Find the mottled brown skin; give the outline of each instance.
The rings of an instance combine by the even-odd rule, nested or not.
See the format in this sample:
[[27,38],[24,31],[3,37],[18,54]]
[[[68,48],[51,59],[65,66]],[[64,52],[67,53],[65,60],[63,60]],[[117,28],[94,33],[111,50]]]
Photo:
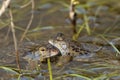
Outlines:
[[29,54],[25,56],[24,59],[29,60],[37,60],[44,61],[46,58],[58,55],[59,54],[59,50],[55,47],[50,44],[43,44],[45,45],[38,46],[30,49],[30,51],[26,52]]
[[60,56],[57,62],[56,66],[61,67],[59,66],[63,66],[63,65],[68,63],[70,60],[71,62],[73,57],[69,55],[64,55],[66,56]]
[[44,44],[40,46],[33,46],[29,49],[30,50],[26,52],[26,56],[24,57],[23,58],[28,61],[28,65],[27,63],[28,67],[29,68],[33,70],[37,68],[36,67],[40,66],[39,65],[39,63],[46,63],[47,62],[47,58],[51,57],[49,58],[51,58],[50,60],[51,62],[55,62],[56,58],[52,58],[53,57],[59,54],[59,50],[55,47],[50,44]]
[[58,63],[60,64],[64,63],[63,64],[70,61],[73,57],[83,55],[88,55],[89,53],[93,53],[89,51],[84,49],[82,45],[79,43],[70,39],[68,39],[63,35],[65,34],[59,33],[54,37],[49,40],[49,42],[50,44],[56,47],[60,50],[62,57],[60,58]]
[[75,41],[68,39],[66,39],[64,35],[62,33],[58,33],[57,36],[49,40],[49,43],[54,46],[57,47],[60,51],[62,55],[69,55],[74,56],[79,55],[82,54],[80,55],[84,54],[88,54],[90,52],[86,50],[84,50],[84,49],[80,44]]
[[[54,57],[52,56],[56,57],[57,57],[58,60],[58,61],[57,65],[60,66],[65,64],[73,59],[74,57],[82,55],[86,55],[92,52],[89,51],[84,49],[82,45],[79,43],[70,39],[67,39],[62,33],[58,33],[56,36],[49,40],[49,44],[46,44],[37,48],[37,50],[36,48],[34,52],[34,50],[31,52],[36,53],[38,53],[40,56],[40,61],[44,61],[45,59],[49,57]],[[58,58],[57,55],[61,55],[63,56],[58,56]],[[84,57],[81,58],[80,56],[80,59],[83,59]]]
[[48,45],[42,46],[39,48],[40,55],[44,58],[46,58],[58,55],[59,54],[59,50],[55,47],[50,44],[46,44]]

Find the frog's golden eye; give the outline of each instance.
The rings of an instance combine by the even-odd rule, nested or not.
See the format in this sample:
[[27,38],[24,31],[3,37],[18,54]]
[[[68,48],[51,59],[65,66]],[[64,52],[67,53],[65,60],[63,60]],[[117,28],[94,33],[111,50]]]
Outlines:
[[45,51],[45,49],[41,49],[41,51]]
[[44,47],[40,47],[39,50],[42,51],[46,51],[46,48]]

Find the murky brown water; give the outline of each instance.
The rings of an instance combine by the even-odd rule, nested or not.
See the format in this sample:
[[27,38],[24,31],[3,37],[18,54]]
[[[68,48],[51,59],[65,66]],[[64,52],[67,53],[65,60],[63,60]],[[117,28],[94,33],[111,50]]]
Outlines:
[[[61,67],[56,67],[54,62],[52,66],[53,74],[54,79],[59,80],[86,80],[82,78],[70,76],[70,74],[77,74],[88,77],[92,79],[96,77],[97,77],[98,79],[95,80],[107,80],[105,79],[112,80],[120,80],[120,67],[119,69],[120,63],[120,54],[116,57],[117,52],[115,50],[110,44],[103,39],[100,35],[104,36],[108,41],[111,41],[115,43],[116,47],[120,50],[120,19],[119,10],[113,5],[119,6],[117,2],[117,0],[115,1],[111,0],[111,2],[107,4],[108,3],[101,5],[94,5],[93,8],[88,9],[89,14],[87,16],[91,19],[89,23],[90,23],[90,26],[92,33],[91,35],[88,35],[86,29],[84,29],[81,33],[79,38],[78,41],[82,43],[86,43],[101,46],[104,48],[99,52],[98,53],[95,58],[92,59],[95,61],[72,61]],[[22,57],[24,54],[25,46],[31,46],[31,42],[42,44],[43,40],[47,42],[50,37],[55,34],[59,32],[63,32],[65,34],[70,37],[72,36],[72,29],[71,31],[68,15],[68,10],[64,5],[64,0],[60,1],[57,1],[45,0],[43,1],[35,1],[35,10],[33,11],[34,15],[34,18],[31,26],[23,42],[18,48],[19,48],[20,56],[20,62],[21,68],[26,69],[27,66],[28,68],[28,62],[23,59]],[[16,67],[15,57],[16,57],[14,53],[14,45],[11,31],[9,32],[9,27],[9,25],[2,24],[2,21],[0,24],[0,53],[0,66],[9,66]],[[19,6],[20,6],[26,3],[27,2],[19,1],[13,1],[13,3],[12,7],[14,11],[13,15],[15,20],[14,22],[16,26],[16,34],[18,42],[19,42],[20,38],[23,33],[23,31],[26,27],[30,18],[31,14],[31,5],[25,8],[20,9]],[[1,69],[0,70],[0,80],[12,80],[10,75],[11,74]],[[41,79],[49,80],[48,77],[47,64],[44,64],[40,67],[43,69],[40,71],[46,75],[41,77],[43,78]],[[1,17],[1,19],[4,23],[8,23],[6,22],[8,18],[8,16],[7,18],[8,13],[6,11],[6,14]],[[78,28],[79,30],[79,26],[83,23],[83,19],[81,19],[81,14],[79,14],[78,22]],[[111,6],[115,7],[115,10],[111,8]],[[35,80],[40,80],[38,79],[37,79],[38,75],[37,75]],[[110,3],[114,1],[114,5]],[[100,77],[101,75],[103,79],[99,78]],[[16,2],[18,3],[16,6]],[[67,4],[70,2],[66,2]],[[1,28],[4,27],[5,25],[5,28]],[[7,36],[8,31],[9,33]],[[92,48],[87,48],[90,49]],[[115,75],[113,76],[110,75]]]

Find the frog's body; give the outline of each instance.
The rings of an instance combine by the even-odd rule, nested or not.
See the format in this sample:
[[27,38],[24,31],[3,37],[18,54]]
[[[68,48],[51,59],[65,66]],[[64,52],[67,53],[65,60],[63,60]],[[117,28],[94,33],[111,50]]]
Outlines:
[[[94,52],[95,53],[101,49],[102,48],[97,49],[99,50],[91,51],[84,49],[83,45],[82,45],[79,43],[70,39],[68,39],[63,35],[65,34],[59,33],[58,34],[49,40],[48,42],[52,45],[59,49],[60,52],[62,56],[59,61],[58,64],[59,65],[61,65],[69,61],[75,57],[75,58],[79,58],[77,59],[79,62],[82,58],[84,62],[84,60],[87,61],[88,61],[88,58],[90,58],[94,56]],[[79,59],[80,57],[80,60]]]
[[41,61],[46,58],[54,56],[59,54],[59,50],[55,47],[50,44],[44,44],[46,45],[38,46],[34,48],[29,51],[27,51],[27,54],[24,58],[24,59],[29,60],[40,60]]
[[84,49],[82,45],[81,44],[77,42],[72,40],[65,37],[64,34],[60,33],[59,32],[56,36],[48,41],[49,43],[42,46],[37,47],[37,49],[34,49],[27,53],[33,54],[32,55],[32,57],[28,56],[27,58],[29,59],[33,59],[42,61],[47,58],[50,57],[55,56],[60,54],[62,56],[56,57],[59,58],[58,65],[62,65],[68,62],[75,57],[79,59],[80,58],[81,60],[84,59],[88,58],[93,56],[95,54],[90,54],[95,52],[91,52],[88,50]]
[[82,45],[81,45],[75,41],[68,39],[66,39],[64,35],[62,33],[58,33],[55,38],[50,39],[49,42],[50,44],[58,48],[60,51],[62,55],[67,55],[76,56],[81,54],[85,55],[83,54],[87,54],[91,52],[89,51],[84,49]]

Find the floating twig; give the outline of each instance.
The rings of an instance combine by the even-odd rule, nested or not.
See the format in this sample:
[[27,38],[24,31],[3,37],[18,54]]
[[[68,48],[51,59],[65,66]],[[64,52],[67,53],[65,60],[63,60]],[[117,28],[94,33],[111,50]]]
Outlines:
[[9,5],[11,0],[3,0],[2,6],[0,10],[0,16],[2,16],[2,15],[5,11],[6,9]]
[[19,57],[18,48],[16,36],[15,31],[15,26],[13,21],[13,17],[11,9],[9,9],[10,21],[12,34],[13,36],[14,45],[16,57],[17,68],[20,70]]
[[75,11],[75,5],[76,7],[75,0],[71,0],[70,7],[69,16],[71,21],[73,33],[76,34],[77,33],[76,29],[76,25],[77,15]]
[[26,28],[20,40],[20,42],[22,42],[24,38],[30,27],[32,23],[34,17],[33,10],[34,12],[34,7],[35,5],[34,0],[31,0],[32,6],[32,13],[30,19]]

